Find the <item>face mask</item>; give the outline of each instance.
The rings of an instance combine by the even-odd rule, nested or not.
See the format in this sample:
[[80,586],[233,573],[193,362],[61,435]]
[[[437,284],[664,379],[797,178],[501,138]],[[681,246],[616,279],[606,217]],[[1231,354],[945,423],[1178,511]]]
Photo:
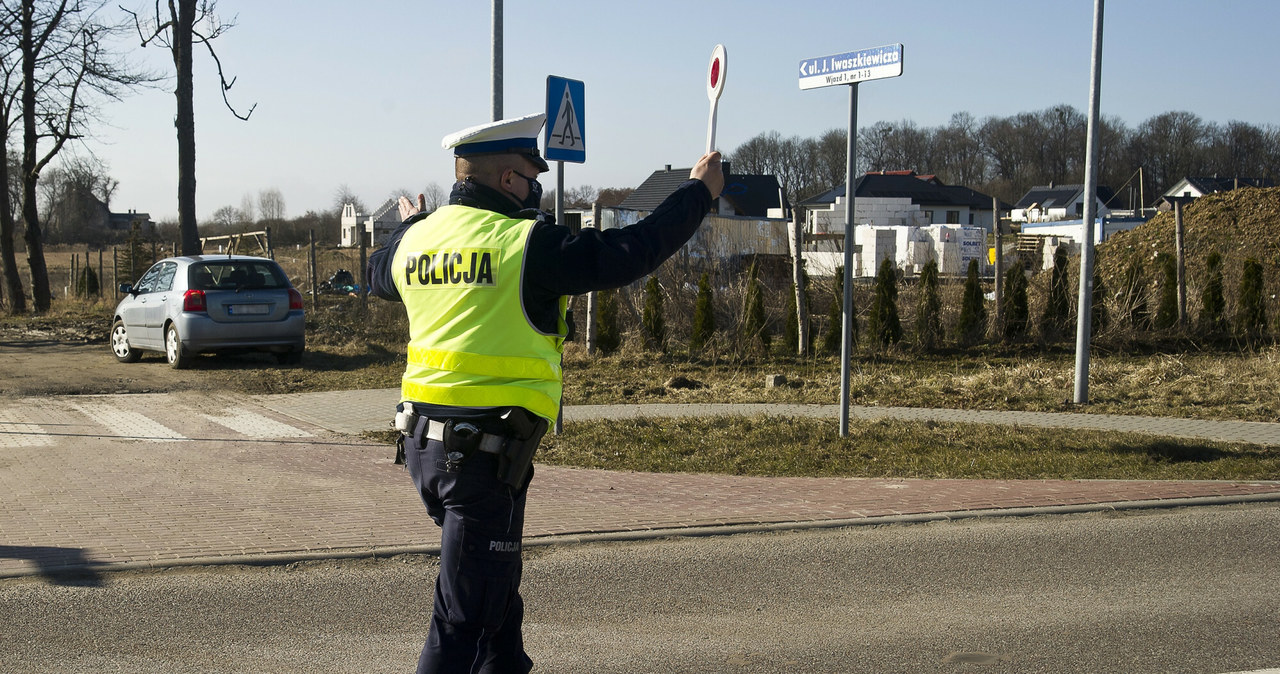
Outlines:
[[543,191],[542,185],[534,178],[530,178],[517,172],[515,173],[529,182],[529,192],[526,198],[521,203],[522,208],[531,209],[536,209],[540,207]]

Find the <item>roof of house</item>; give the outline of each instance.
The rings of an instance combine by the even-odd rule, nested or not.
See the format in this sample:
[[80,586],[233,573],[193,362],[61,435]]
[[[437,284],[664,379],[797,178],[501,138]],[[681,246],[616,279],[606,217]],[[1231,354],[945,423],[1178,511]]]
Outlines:
[[[780,199],[784,208],[791,208],[774,175],[747,175],[730,173],[726,164],[726,184],[721,196],[730,203],[736,215],[755,217],[766,217],[769,209],[778,208]],[[684,182],[689,179],[691,168],[673,169],[669,167],[654,172],[619,204],[618,208],[642,211],[652,211]]]
[[[945,185],[934,175],[919,175],[911,171],[881,171],[864,174],[855,181],[854,198],[908,198],[916,205],[937,207],[954,206],[965,206],[974,210],[991,210],[992,197],[967,187]],[[804,200],[799,205],[811,207],[834,203],[836,199],[845,195],[845,185],[841,184],[827,191]],[[1000,208],[1007,208],[1007,204],[1001,204]]]
[[[1037,205],[1042,209],[1063,208],[1084,198],[1085,185],[1059,185],[1037,186],[1032,187],[1013,207],[1022,209]],[[1096,197],[1105,204],[1110,202],[1115,196],[1112,190],[1106,186],[1098,185]]]
[[389,222],[394,221],[399,222],[398,202],[398,198],[390,198],[385,202],[368,217],[375,222]]
[[108,224],[113,228],[129,228],[135,220],[141,223],[147,223],[151,221],[150,215],[146,213],[132,212],[124,213],[108,212],[107,217]]
[[1260,178],[1205,176],[1188,176],[1184,180],[1202,194],[1230,191],[1238,187],[1249,187],[1268,188],[1277,186],[1274,180]]

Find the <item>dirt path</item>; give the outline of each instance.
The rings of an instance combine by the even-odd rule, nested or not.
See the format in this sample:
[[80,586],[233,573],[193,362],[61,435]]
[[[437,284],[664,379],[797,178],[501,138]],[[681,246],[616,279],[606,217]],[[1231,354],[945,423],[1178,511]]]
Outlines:
[[[0,394],[9,397],[34,397],[44,395],[107,394],[118,393],[152,393],[205,388],[224,388],[226,377],[236,376],[236,361],[262,359],[263,365],[272,361],[257,354],[247,354],[226,359],[201,359],[190,370],[172,370],[165,361],[162,354],[146,352],[138,363],[119,363],[112,354],[104,331],[102,335],[5,328],[0,330]],[[249,368],[248,372],[241,372],[240,376],[251,376],[255,368]]]

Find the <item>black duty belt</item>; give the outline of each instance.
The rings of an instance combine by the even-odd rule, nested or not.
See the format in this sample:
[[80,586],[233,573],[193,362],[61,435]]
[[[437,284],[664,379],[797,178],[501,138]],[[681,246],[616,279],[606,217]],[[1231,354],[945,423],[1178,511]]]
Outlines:
[[[507,436],[481,432],[479,428],[467,422],[452,421],[455,433],[462,428],[469,427],[477,433],[481,433],[476,449],[490,454],[501,454],[508,439]],[[445,431],[448,423],[429,418],[426,434],[426,438],[442,442],[445,438]]]
[[403,434],[412,436],[422,432],[420,428],[421,422],[426,421],[424,438],[444,442],[446,438],[446,431],[451,426],[454,433],[463,433],[467,435],[474,433],[481,434],[474,448],[490,454],[501,454],[510,436],[490,433],[481,431],[479,427],[469,422],[461,420],[441,420],[425,418],[410,410],[396,413],[395,427]]

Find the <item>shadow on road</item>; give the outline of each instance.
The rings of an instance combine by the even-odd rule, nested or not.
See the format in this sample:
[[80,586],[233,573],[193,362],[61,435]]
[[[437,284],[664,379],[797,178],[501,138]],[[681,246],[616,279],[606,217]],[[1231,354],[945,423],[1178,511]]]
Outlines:
[[41,546],[10,546],[0,545],[0,558],[21,559],[29,560],[38,567],[40,576],[57,585],[88,587],[99,587],[103,585],[102,577],[92,567],[93,562],[86,556],[83,549]]

